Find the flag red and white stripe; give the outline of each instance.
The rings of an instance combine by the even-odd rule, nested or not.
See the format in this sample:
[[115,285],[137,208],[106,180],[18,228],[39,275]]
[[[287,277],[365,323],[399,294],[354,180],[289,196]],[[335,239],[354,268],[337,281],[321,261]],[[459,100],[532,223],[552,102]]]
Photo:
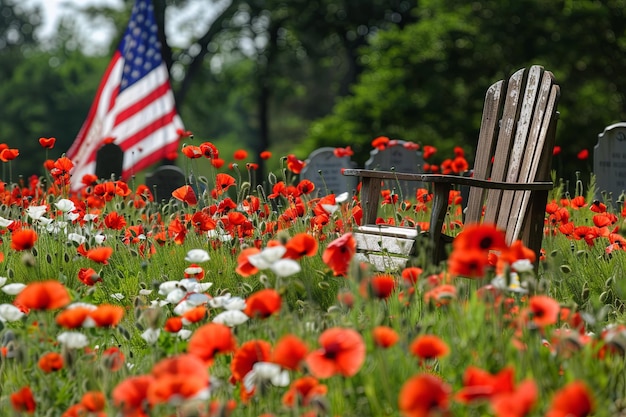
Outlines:
[[175,152],[178,147],[179,131],[183,129],[183,124],[177,113],[173,94],[170,86],[168,69],[162,59],[153,7],[150,0],[137,0],[133,8],[131,18],[125,33],[104,75],[87,118],[74,142],[65,155],[75,163],[72,173],[72,190],[78,190],[81,186],[81,180],[85,174],[93,174],[95,170],[96,153],[106,138],[114,138],[114,143],[120,146],[124,152],[122,178],[127,179],[135,173]]

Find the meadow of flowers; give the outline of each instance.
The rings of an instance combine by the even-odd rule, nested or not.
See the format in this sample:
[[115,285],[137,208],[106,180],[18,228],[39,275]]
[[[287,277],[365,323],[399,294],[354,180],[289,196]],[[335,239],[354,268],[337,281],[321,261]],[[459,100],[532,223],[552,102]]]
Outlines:
[[[212,172],[175,191],[167,204],[156,203],[145,185],[86,176],[78,193],[68,191],[72,162],[63,157],[45,162],[46,175],[2,184],[0,220],[0,407],[5,415],[68,416],[502,416],[626,416],[626,326],[624,322],[626,243],[622,228],[626,211],[621,202],[594,200],[592,183],[586,195],[579,184],[571,195],[562,187],[555,189],[547,207],[543,251],[536,255],[518,242],[507,246],[501,231],[490,225],[462,225],[462,203],[458,190],[451,192],[448,228],[456,236],[447,261],[436,265],[420,249],[402,271],[378,271],[355,261],[354,229],[362,218],[357,195],[318,195],[311,182],[297,180],[304,163],[293,155],[281,158],[284,167],[280,175],[270,174],[266,187],[255,186],[249,176],[255,165],[245,163],[245,152],[235,155],[236,163],[228,166],[211,142],[182,147],[188,170],[208,165]],[[426,227],[429,216],[429,190],[419,190],[417,196],[399,196],[392,190],[384,190],[379,222]],[[460,148],[452,158],[427,169],[458,174],[468,167]],[[5,148],[0,151],[5,179],[20,150]],[[377,137],[374,147],[395,146],[393,141]],[[41,146],[54,148],[53,138],[41,138]],[[338,156],[352,152],[349,148],[337,148]],[[437,149],[425,146],[424,154],[432,155]]]

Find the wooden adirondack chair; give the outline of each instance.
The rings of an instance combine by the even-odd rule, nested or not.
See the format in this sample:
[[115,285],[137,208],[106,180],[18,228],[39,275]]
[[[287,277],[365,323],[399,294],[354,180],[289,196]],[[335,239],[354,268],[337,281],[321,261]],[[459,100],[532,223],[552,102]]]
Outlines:
[[438,262],[445,258],[444,244],[453,240],[441,233],[447,211],[449,193],[454,186],[471,186],[464,216],[464,223],[490,222],[506,232],[507,244],[519,239],[539,256],[542,239],[546,205],[549,191],[554,187],[550,177],[552,154],[558,116],[557,107],[560,91],[552,73],[539,66],[533,66],[529,69],[521,69],[513,74],[508,81],[502,80],[495,83],[487,90],[472,177],[434,174],[416,174],[358,169],[345,170],[344,175],[359,176],[362,182],[360,196],[363,212],[363,225],[355,235],[359,252],[381,270],[402,267],[413,250],[418,231],[414,229],[375,225],[380,196],[382,180],[388,179],[421,181],[432,185],[433,197],[429,233],[434,260]]

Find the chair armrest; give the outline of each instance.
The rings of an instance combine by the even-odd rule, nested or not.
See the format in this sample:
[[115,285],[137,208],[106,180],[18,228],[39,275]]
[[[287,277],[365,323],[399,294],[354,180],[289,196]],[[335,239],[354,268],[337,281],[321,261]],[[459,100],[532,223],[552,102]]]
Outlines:
[[470,177],[463,177],[454,175],[434,174],[401,173],[392,171],[383,171],[360,169],[344,169],[343,175],[382,180],[393,179],[391,180],[417,181],[433,183],[444,183],[477,187],[486,189],[509,190],[526,190],[530,191],[543,190],[552,190],[554,186],[553,182],[549,181],[541,182],[504,182],[478,179]]

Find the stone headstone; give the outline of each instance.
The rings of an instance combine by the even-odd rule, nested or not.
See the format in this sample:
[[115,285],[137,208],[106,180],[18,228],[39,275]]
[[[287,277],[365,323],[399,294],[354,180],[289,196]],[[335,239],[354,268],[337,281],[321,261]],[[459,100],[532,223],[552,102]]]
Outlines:
[[182,169],[174,165],[164,165],[159,167],[153,172],[146,175],[145,181],[153,195],[156,202],[167,201],[172,197],[172,192],[178,188],[186,184],[186,179],[185,174]]
[[[400,140],[397,140],[383,150],[375,149],[370,152],[370,157],[365,164],[365,169],[370,169],[382,171],[393,171],[405,173],[423,173],[424,160],[422,153],[412,148],[412,143]],[[403,199],[409,199],[415,197],[417,188],[427,188],[422,182],[412,181],[385,181],[383,187],[389,189],[395,188],[397,193],[401,191]]]
[[346,176],[342,175],[342,169],[355,168],[355,163],[351,160],[349,156],[337,157],[335,154],[335,148],[331,147],[324,147],[313,151],[305,161],[305,165],[300,174],[300,179],[307,179],[315,184],[315,189],[314,194],[317,196],[324,196],[333,193],[337,195],[346,192],[351,193],[356,189],[358,178]]
[[598,143],[594,146],[593,165],[593,171],[595,175],[598,193],[603,192],[611,193],[613,201],[617,201],[626,189],[626,122],[621,122],[606,127],[602,133],[598,135]]
[[101,179],[109,180],[113,177],[118,180],[121,178],[124,158],[124,152],[119,145],[112,143],[108,143],[99,148],[96,154],[96,160],[95,175]]

